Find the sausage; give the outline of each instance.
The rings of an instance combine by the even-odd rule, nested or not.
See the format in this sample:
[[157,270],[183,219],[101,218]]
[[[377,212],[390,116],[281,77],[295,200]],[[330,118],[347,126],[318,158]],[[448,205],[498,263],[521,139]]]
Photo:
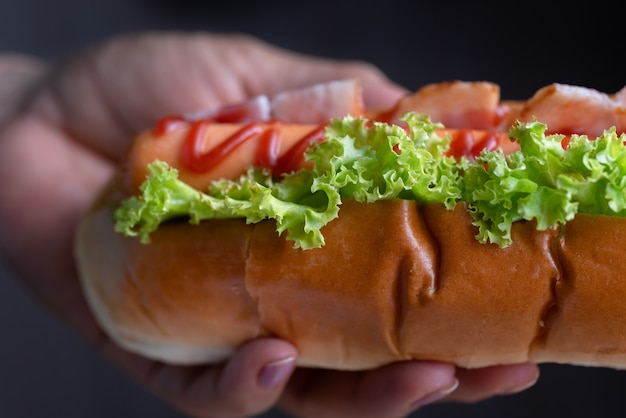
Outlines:
[[[149,162],[159,158],[177,168],[183,181],[202,191],[216,178],[240,176],[248,165],[261,160],[275,170],[285,154],[290,165],[306,166],[299,147],[320,138],[320,126],[267,121],[244,124],[174,119],[171,131],[165,122],[140,136],[130,149],[128,162],[84,218],[77,232],[75,249],[78,271],[88,300],[104,330],[120,345],[134,352],[172,364],[198,364],[225,361],[241,343],[263,336],[279,336],[297,345],[299,365],[347,370],[365,370],[395,361],[411,359],[438,360],[469,368],[532,361],[626,368],[626,281],[620,279],[626,218],[579,214],[565,224],[539,231],[534,221],[517,220],[512,227],[510,247],[477,242],[477,227],[463,202],[451,210],[442,204],[395,199],[364,203],[344,198],[339,217],[322,228],[326,244],[319,248],[299,250],[277,233],[273,219],[250,224],[243,219],[206,220],[194,225],[178,218],[167,221],[152,234],[148,245],[114,231],[113,212],[122,199],[137,192]],[[462,154],[489,139],[493,132],[474,130],[470,127],[444,131],[465,142]],[[248,129],[255,129],[230,152],[222,152],[212,163],[206,156]],[[271,159],[263,142],[271,132],[281,138]],[[499,135],[495,145],[504,144]]]

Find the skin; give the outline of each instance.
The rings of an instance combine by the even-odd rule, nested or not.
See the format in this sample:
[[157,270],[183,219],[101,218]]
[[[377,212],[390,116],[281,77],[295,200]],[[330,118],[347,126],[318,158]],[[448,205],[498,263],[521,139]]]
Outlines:
[[444,363],[410,361],[392,364],[376,370],[361,372],[293,369],[297,350],[286,341],[270,338],[254,341],[241,348],[225,365],[194,367],[176,367],[148,360],[120,349],[105,336],[92,317],[80,288],[72,257],[73,234],[78,220],[119,163],[130,140],[165,114],[190,112],[237,102],[261,94],[268,94],[330,80],[357,77],[362,83],[368,108],[387,108],[407,92],[387,79],[378,69],[366,63],[336,61],[295,54],[241,35],[149,33],[114,38],[52,66],[27,57],[3,56],[0,60],[0,96],[4,106],[0,110],[0,178],[13,179],[0,187],[0,252],[17,277],[37,301],[91,343],[94,348],[174,407],[194,417],[239,417],[256,415],[276,405],[293,415],[303,417],[396,417],[405,416],[422,406],[439,400],[473,402],[501,394],[515,393],[532,385],[538,377],[538,368],[530,363],[466,371]]

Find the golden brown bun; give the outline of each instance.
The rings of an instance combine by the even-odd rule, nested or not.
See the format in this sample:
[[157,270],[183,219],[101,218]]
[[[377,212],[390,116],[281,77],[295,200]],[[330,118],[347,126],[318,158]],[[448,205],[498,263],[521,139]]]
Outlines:
[[[255,301],[249,296],[245,283],[245,260],[252,229],[242,219],[205,222],[195,226],[183,221],[163,224],[151,238],[151,245],[146,245],[115,232],[111,209],[116,200],[104,199],[83,220],[78,230],[75,253],[83,287],[91,307],[104,330],[121,346],[148,357],[173,363],[190,364],[213,362],[227,358],[236,346],[247,340],[261,335]],[[118,191],[115,186],[108,191],[115,195]]]
[[[151,358],[177,364],[216,362],[227,358],[238,345],[258,336],[277,335],[297,345],[300,365],[352,370],[372,368],[389,362],[411,358],[445,361],[469,368],[528,361],[568,363],[626,368],[626,280],[620,279],[624,255],[622,237],[626,235],[626,219],[580,215],[562,230],[536,231],[533,223],[519,222],[513,226],[513,245],[503,250],[492,244],[479,244],[474,237],[476,230],[462,204],[451,212],[439,205],[418,206],[415,202],[396,200],[365,204],[345,200],[338,218],[323,229],[327,244],[319,249],[301,251],[276,234],[272,220],[249,226],[242,220],[212,221],[195,226],[179,220],[161,226],[148,246],[114,232],[109,207],[116,199],[106,198],[85,218],[78,233],[76,251],[79,268],[88,299],[104,329],[123,347]],[[108,196],[118,194],[113,187]]]
[[532,223],[522,222],[515,223],[512,232],[513,244],[503,249],[493,244],[481,244],[475,238],[477,230],[471,223],[464,205],[458,205],[454,211],[447,211],[439,205],[424,206],[423,218],[432,236],[436,237],[437,257],[433,266],[436,275],[432,281],[426,283],[413,276],[407,285],[407,309],[401,332],[403,346],[414,357],[446,361],[451,358],[466,367],[479,367],[502,363],[529,361],[529,348],[541,331],[541,320],[552,299],[552,287],[558,275],[557,267],[551,258],[551,243],[556,231],[538,232]]
[[624,237],[626,237],[626,219],[603,216],[578,216],[566,225],[564,237],[559,243],[557,254],[562,273],[554,287],[555,295],[553,303],[545,317],[546,332],[533,347],[533,360],[540,362],[564,362],[586,365],[605,365],[626,369],[626,279],[624,275]]

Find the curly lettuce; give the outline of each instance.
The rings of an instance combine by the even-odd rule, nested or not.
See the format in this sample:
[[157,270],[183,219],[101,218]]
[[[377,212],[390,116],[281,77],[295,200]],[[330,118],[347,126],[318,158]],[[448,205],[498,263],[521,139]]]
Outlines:
[[337,217],[342,198],[350,198],[366,202],[392,198],[414,199],[420,202],[440,202],[451,208],[462,194],[459,179],[459,166],[453,158],[446,156],[450,138],[442,138],[434,132],[442,125],[432,123],[426,115],[409,114],[403,120],[407,128],[396,125],[369,121],[363,118],[347,117],[331,121],[325,132],[325,141],[313,144],[305,153],[305,158],[314,163],[311,170],[303,169],[274,180],[268,171],[253,167],[237,180],[222,180],[214,182],[206,192],[197,191],[178,179],[177,170],[160,161],[153,162],[148,168],[149,175],[141,187],[141,194],[126,200],[115,210],[116,230],[128,236],[137,236],[144,242],[149,242],[149,236],[161,223],[174,218],[188,218],[193,224],[208,219],[245,218],[250,224],[266,219],[275,219],[278,234],[286,233],[286,239],[294,241],[294,247],[306,249],[319,247],[324,244],[321,228]]
[[584,135],[571,135],[567,145],[563,146],[565,136],[560,134],[546,135],[547,126],[537,121],[527,123],[518,122],[510,129],[509,136],[520,143],[520,150],[506,156],[500,151],[483,152],[473,164],[467,166],[463,174],[463,199],[467,204],[474,218],[474,225],[478,227],[477,239],[481,242],[492,242],[504,247],[511,244],[511,228],[513,223],[521,220],[535,221],[538,231],[563,225],[578,213],[601,214],[616,216],[626,216],[626,135],[617,135],[615,128],[608,129],[599,138],[591,139]]
[[149,235],[169,219],[186,218],[194,224],[207,219],[242,218],[251,224],[269,218],[275,220],[277,232],[293,242],[295,248],[309,249],[324,246],[322,228],[338,216],[342,199],[353,199],[363,202],[391,199],[409,199],[421,203],[440,203],[451,209],[460,202],[466,203],[478,232],[476,238],[483,243],[494,243],[504,247],[511,244],[511,227],[517,221],[534,221],[538,230],[556,227],[570,220],[578,213],[603,214],[626,217],[626,136],[611,128],[598,138],[591,139],[584,135],[572,135],[567,146],[563,146],[564,135],[546,135],[547,126],[537,121],[516,123],[509,132],[511,139],[520,142],[519,150],[506,156],[500,150],[484,151],[472,161],[465,158],[456,159],[448,155],[451,138],[438,132],[444,126],[432,122],[427,115],[408,112],[397,125],[348,116],[332,120],[325,130],[325,141],[314,143],[305,151],[305,159],[312,163],[312,169],[304,169],[275,178],[266,170],[252,166],[240,179],[215,181],[206,191],[200,192],[179,180],[177,170],[160,161],[153,162],[148,168],[149,176],[141,187],[141,194],[123,201],[115,212],[116,230],[128,236],[137,236],[144,242],[149,242]]

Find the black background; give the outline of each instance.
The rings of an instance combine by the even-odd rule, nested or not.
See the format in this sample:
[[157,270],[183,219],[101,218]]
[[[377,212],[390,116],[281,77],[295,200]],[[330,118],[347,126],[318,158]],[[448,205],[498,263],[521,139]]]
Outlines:
[[[126,0],[24,0],[18,1],[0,0],[0,52],[30,53],[51,60],[62,58],[91,44],[123,32],[145,30],[196,30],[249,33],[281,46],[300,52],[373,62],[397,82],[413,90],[426,83],[456,79],[498,82],[504,99],[526,99],[545,84],[556,82],[583,85],[613,94],[625,84],[626,73],[620,64],[624,54],[624,30],[618,2],[587,2],[584,7],[547,2],[485,3],[435,1],[429,2],[389,0],[359,3],[322,0],[310,3],[275,0],[256,1]],[[24,418],[55,417],[73,418],[136,417],[173,418],[182,417],[91,351],[82,340],[32,302],[6,270],[0,270],[0,417]],[[621,407],[625,405],[626,372],[570,366],[543,365],[539,384],[522,394],[496,398],[473,405],[440,404],[423,408],[416,417],[622,417]],[[281,416],[277,411],[267,416]]]

